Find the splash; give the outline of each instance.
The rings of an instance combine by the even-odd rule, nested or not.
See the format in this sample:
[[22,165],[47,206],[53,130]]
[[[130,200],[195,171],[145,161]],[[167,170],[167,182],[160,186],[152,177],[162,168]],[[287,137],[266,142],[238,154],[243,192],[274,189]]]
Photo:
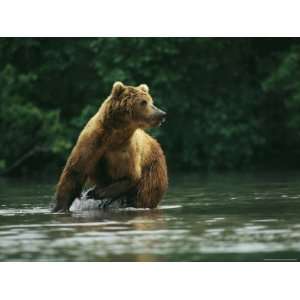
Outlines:
[[126,200],[125,198],[121,198],[115,199],[113,200],[109,198],[101,199],[92,199],[87,197],[89,190],[86,190],[81,194],[80,198],[76,198],[73,202],[70,208],[71,213],[72,212],[85,211],[103,209],[110,208],[115,209],[122,208],[126,207]]

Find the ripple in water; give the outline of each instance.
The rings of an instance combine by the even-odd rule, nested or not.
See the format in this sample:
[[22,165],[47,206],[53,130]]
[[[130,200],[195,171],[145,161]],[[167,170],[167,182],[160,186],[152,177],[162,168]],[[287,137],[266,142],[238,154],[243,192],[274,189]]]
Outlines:
[[298,259],[300,251],[300,197],[300,174],[279,174],[265,177],[257,176],[229,175],[225,174],[205,178],[196,176],[172,177],[173,182],[162,204],[156,209],[117,208],[104,210],[98,209],[99,201],[91,199],[82,201],[78,199],[73,203],[70,214],[51,214],[48,204],[54,190],[47,185],[43,186],[40,182],[16,186],[15,182],[9,184],[9,180],[1,183],[0,198],[0,260],[59,261],[144,261],[243,260],[263,260],[267,258],[277,258]]

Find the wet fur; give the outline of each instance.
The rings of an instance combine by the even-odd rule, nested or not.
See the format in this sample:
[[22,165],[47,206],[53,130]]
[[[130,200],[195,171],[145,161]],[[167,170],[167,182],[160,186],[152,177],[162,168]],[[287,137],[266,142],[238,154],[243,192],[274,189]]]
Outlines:
[[[162,198],[168,184],[166,161],[162,150],[158,142],[143,130],[153,121],[154,114],[150,107],[152,100],[145,85],[134,87],[125,86],[121,83],[114,85],[111,95],[105,100],[98,111],[90,120],[82,131],[68,159],[56,189],[56,205],[53,211],[67,211],[75,198],[79,196],[86,181],[96,185],[95,194],[99,197],[112,197],[127,196],[130,200],[131,205],[140,208],[155,208]],[[149,102],[149,108],[141,110],[138,104],[141,99]]]

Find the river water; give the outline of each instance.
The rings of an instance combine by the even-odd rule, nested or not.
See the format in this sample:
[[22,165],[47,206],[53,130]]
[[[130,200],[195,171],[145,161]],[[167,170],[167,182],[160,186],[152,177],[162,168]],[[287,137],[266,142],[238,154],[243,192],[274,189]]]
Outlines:
[[274,261],[280,260],[289,261],[297,261],[300,257],[300,173],[264,173],[246,174],[190,175],[171,175],[169,190],[158,209],[151,210],[124,209],[79,211],[68,214],[50,214],[49,203],[53,195],[54,181],[44,181],[17,179],[0,179],[0,261]]

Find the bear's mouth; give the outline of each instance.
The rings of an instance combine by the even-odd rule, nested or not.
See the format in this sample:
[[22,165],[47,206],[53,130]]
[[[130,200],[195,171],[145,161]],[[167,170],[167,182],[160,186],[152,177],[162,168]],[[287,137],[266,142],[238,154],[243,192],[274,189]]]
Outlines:
[[154,128],[157,127],[161,127],[164,122],[166,121],[166,117],[164,116],[155,116],[157,117],[153,117],[147,120],[149,121],[147,123],[149,128],[150,127]]
[[153,127],[161,127],[162,125],[166,120],[166,118],[164,117],[160,118],[159,120],[155,120],[152,124]]
[[164,116],[158,123],[158,127],[160,127],[164,122],[165,124],[166,119]]
[[155,127],[159,127],[166,121],[166,117],[167,113],[162,110],[159,109],[153,105],[154,112],[153,115],[154,122],[153,122]]

